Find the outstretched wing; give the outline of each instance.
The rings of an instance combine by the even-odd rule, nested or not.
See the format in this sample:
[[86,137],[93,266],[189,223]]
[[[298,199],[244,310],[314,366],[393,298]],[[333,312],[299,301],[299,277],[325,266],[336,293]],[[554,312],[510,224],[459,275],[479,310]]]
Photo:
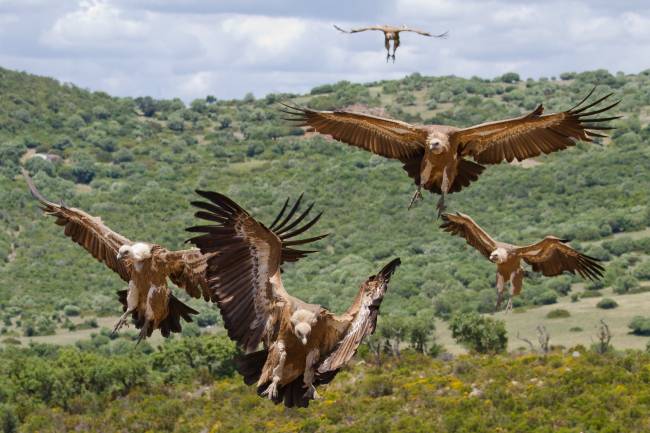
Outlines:
[[322,239],[325,235],[297,240],[291,239],[307,230],[319,220],[321,213],[302,226],[297,227],[311,210],[312,205],[295,218],[301,199],[297,200],[284,219],[284,213],[288,207],[288,200],[269,229],[257,221],[233,201],[224,195],[215,192],[197,191],[206,201],[191,202],[201,210],[194,215],[215,224],[187,228],[189,232],[203,233],[189,240],[200,249],[203,254],[215,254],[208,258],[207,279],[213,302],[217,303],[223,316],[228,335],[248,352],[254,351],[262,339],[271,335],[275,327],[274,307],[277,302],[292,302],[284,290],[280,276],[280,265],[286,261],[295,261],[314,251],[297,250],[291,247]]
[[434,35],[428,32],[427,32],[420,30],[408,28],[404,28],[406,29],[400,29],[400,32],[413,32],[424,36],[447,39],[449,33],[448,31],[442,32],[444,33]]
[[330,135],[335,139],[388,158],[398,159],[404,162],[410,158],[422,153],[427,139],[427,131],[404,122],[358,113],[342,111],[319,111],[306,108],[285,105],[284,112],[292,116],[289,120],[296,121],[302,126],[310,126],[319,133]]
[[492,251],[496,250],[496,243],[470,216],[460,213],[454,214],[442,214],[443,223],[440,227],[445,231],[457,236],[462,237],[488,259]]
[[347,33],[354,33],[368,31],[373,30],[384,31],[383,27],[377,26],[372,26],[366,27],[347,30],[345,30],[336,25],[333,25],[336,29],[342,32]]
[[81,210],[74,208],[69,208],[63,204],[55,204],[44,197],[37,189],[28,173],[23,170],[23,174],[33,197],[39,201],[42,209],[45,213],[56,217],[56,224],[64,227],[64,234],[80,245],[96,259],[104,264],[117,273],[126,282],[130,282],[130,266],[123,261],[116,258],[121,245],[131,245],[133,242],[104,225],[99,217],[92,216]]
[[533,270],[541,273],[546,276],[554,276],[559,275],[565,272],[578,273],[581,277],[595,280],[603,277],[604,267],[599,264],[599,260],[581,253],[566,244],[567,241],[551,236],[548,236],[539,242],[525,247],[519,247],[515,250],[523,259],[527,263],[532,266]]
[[189,249],[188,250],[172,251],[165,253],[164,257],[169,269],[169,277],[175,285],[183,289],[191,296],[195,298],[203,297],[203,299],[207,301],[211,299],[212,293],[208,286],[206,278],[207,262],[214,254],[203,255],[199,249]]
[[563,112],[543,115],[543,106],[539,105],[534,111],[527,115],[517,118],[501,121],[486,123],[452,132],[450,139],[457,144],[462,156],[472,156],[478,163],[496,164],[506,160],[510,162],[515,158],[519,161],[540,155],[542,153],[548,154],[575,145],[576,141],[592,142],[594,137],[606,137],[594,131],[614,129],[601,123],[620,118],[619,116],[599,117],[595,116],[616,106],[620,101],[615,102],[602,108],[589,110],[612,95],[608,94],[585,106],[580,106],[594,93],[595,87],[582,101],[573,108]]
[[[361,285],[358,296],[346,314],[349,318],[349,325],[343,335],[338,338],[338,343],[332,351],[318,366],[317,373],[321,375],[336,371],[346,364],[356,352],[364,337],[373,333],[375,329],[380,306],[392,275],[401,262],[398,257],[389,263],[376,274],[370,277]],[[339,324],[328,324],[328,333],[337,333],[336,328]],[[330,320],[340,320],[333,316]]]

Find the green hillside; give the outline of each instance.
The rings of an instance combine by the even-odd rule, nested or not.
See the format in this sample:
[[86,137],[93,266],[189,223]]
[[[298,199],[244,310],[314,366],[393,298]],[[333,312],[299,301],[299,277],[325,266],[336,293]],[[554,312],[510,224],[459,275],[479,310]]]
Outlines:
[[[362,85],[345,82],[314,88],[310,95],[271,95],[258,100],[219,101],[212,97],[194,101],[187,107],[179,100],[114,98],[27,74],[0,69],[0,200],[4,205],[0,214],[0,303],[6,323],[20,321],[19,334],[27,323],[45,333],[65,305],[74,305],[87,314],[111,315],[120,311],[112,293],[122,287],[121,280],[63,236],[50,219],[42,217],[18,173],[23,162],[46,195],[101,216],[108,225],[132,239],[154,241],[175,249],[189,236],[183,229],[195,222],[190,204],[196,187],[224,191],[262,219],[271,220],[287,196],[296,197],[302,192],[325,213],[315,232],[331,232],[330,236],[316,244],[321,252],[287,268],[286,285],[295,295],[340,310],[347,306],[360,283],[391,257],[400,256],[403,262],[384,305],[386,315],[448,316],[455,310],[491,311],[494,300],[493,267],[473,250],[437,229],[432,195],[410,212],[405,209],[414,187],[397,163],[297,129],[282,120],[277,101],[289,101],[319,108],[340,108],[359,103],[411,122],[434,122],[466,125],[523,113],[544,101],[547,110],[568,109],[598,83],[597,95],[612,91],[622,100],[618,114],[624,115],[612,137],[601,144],[579,144],[576,148],[536,160],[540,164],[492,166],[472,187],[450,197],[449,209],[467,212],[495,236],[513,242],[531,242],[548,233],[573,239],[576,246],[621,232],[644,230],[650,223],[648,196],[650,184],[649,72],[636,75],[612,75],[603,70],[563,76],[563,80],[518,81],[510,74],[491,80],[412,75],[403,79]],[[647,280],[649,236],[645,235],[619,246],[617,240],[585,245],[587,253],[607,259],[607,285],[623,278]],[[566,291],[573,278],[542,279],[529,276],[520,303],[537,304],[548,290]],[[61,162],[44,161],[33,154],[57,155]]]

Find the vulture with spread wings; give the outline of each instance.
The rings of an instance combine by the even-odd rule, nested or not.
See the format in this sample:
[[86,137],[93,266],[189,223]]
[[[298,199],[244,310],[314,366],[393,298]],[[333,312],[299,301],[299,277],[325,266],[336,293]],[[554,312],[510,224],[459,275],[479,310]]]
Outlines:
[[295,261],[312,251],[299,250],[293,247],[322,239],[325,235],[296,240],[292,239],[315,224],[321,214],[302,226],[297,227],[310,211],[311,207],[294,219],[298,206],[297,202],[283,218],[288,202],[269,228],[257,221],[228,197],[215,192],[196,191],[206,200],[192,203],[201,209],[196,215],[212,224],[192,227],[187,230],[201,234],[189,240],[205,254],[217,253],[208,260],[207,278],[223,317],[229,337],[237,342],[245,353],[238,361],[238,369],[247,384],[257,383],[258,395],[267,397],[277,404],[283,402],[288,407],[297,406],[306,407],[311,399],[316,398],[315,386],[330,382],[341,367],[350,360],[365,336],[374,332],[379,309],[390,278],[400,261],[395,259],[361,285],[358,295],[348,310],[343,315],[335,315],[319,305],[309,304],[288,294],[283,285],[280,268],[284,262]]
[[506,283],[510,283],[510,297],[505,311],[511,310],[513,297],[519,295],[522,290],[524,271],[520,264],[522,260],[531,266],[534,272],[540,272],[545,276],[555,276],[567,272],[573,273],[592,280],[602,278],[604,269],[599,263],[598,259],[585,255],[567,245],[568,240],[563,240],[553,236],[546,236],[542,241],[526,246],[518,246],[497,241],[491,237],[470,217],[460,213],[442,215],[443,223],[440,228],[450,233],[464,238],[472,246],[497,266],[497,299],[496,308],[498,309],[502,301]]
[[112,331],[117,332],[126,322],[131,314],[135,326],[141,330],[138,341],[151,335],[155,329],[160,329],[161,334],[167,338],[171,332],[181,332],[181,318],[188,322],[192,322],[192,316],[199,313],[175,297],[167,284],[167,277],[178,287],[185,289],[190,296],[210,300],[211,294],[204,275],[207,266],[206,257],[197,249],[170,251],[159,245],[143,242],[134,242],[107,227],[100,219],[79,209],[67,207],[64,203],[57,204],[46,199],[36,188],[32,180],[27,173],[23,172],[31,193],[40,203],[44,213],[55,217],[57,225],[63,226],[65,235],[81,246],[96,259],[118,274],[128,285],[128,290],[117,291],[119,300],[122,304],[124,312]]
[[586,97],[573,108],[559,113],[543,114],[543,106],[539,105],[534,111],[521,117],[464,128],[440,125],[413,125],[400,121],[347,111],[320,111],[286,105],[283,111],[291,116],[289,120],[296,121],[302,126],[307,126],[322,134],[330,135],[335,139],[385,157],[400,160],[405,170],[418,186],[408,208],[421,196],[421,188],[441,195],[437,208],[440,214],[444,209],[445,194],[457,192],[477,179],[484,169],[483,164],[496,164],[506,161],[521,160],[565,149],[580,141],[592,142],[595,137],[605,137],[597,131],[614,129],[602,124],[620,117],[598,117],[597,115],[615,107],[620,101],[598,108],[593,108],[612,95],[606,95],[593,102],[583,105],[593,93],[593,88]]
[[[380,31],[384,33],[385,41],[385,48],[387,52],[386,61],[387,63],[391,57],[394,64],[395,60],[395,53],[400,44],[400,32],[413,32],[424,36],[438,38],[446,38],[448,35],[448,31],[436,35],[420,30],[410,28],[404,25],[400,27],[387,25],[378,25],[348,30],[344,30],[336,25],[333,26],[340,31],[347,34],[369,31]],[[393,41],[393,55],[390,54],[390,41]]]

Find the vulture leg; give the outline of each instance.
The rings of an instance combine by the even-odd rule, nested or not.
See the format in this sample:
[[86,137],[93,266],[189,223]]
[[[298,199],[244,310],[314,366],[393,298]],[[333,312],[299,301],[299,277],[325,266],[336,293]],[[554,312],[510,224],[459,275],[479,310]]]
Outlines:
[[390,41],[386,35],[385,37],[385,48],[387,52],[386,62],[388,63],[389,60],[391,56],[390,55]]
[[414,194],[413,195],[408,208],[409,211],[417,200],[422,200],[421,187],[421,185],[418,185],[418,186]]
[[510,277],[510,299],[507,306],[506,311],[512,311],[512,306],[513,298],[519,295],[521,291],[522,287],[524,272],[520,267],[517,271],[513,272]]
[[136,308],[135,307],[133,308],[127,309],[122,316],[121,316],[116,324],[113,329],[112,334],[113,335],[117,334],[117,333],[121,327],[125,325],[128,317]]
[[273,369],[272,376],[272,381],[269,385],[266,390],[261,393],[262,396],[267,396],[270,400],[274,400],[277,396],[278,392],[278,385],[281,379],[281,375],[283,371],[286,358],[286,352],[284,343],[281,341],[276,342],[276,349],[279,353],[279,360],[277,366]]
[[495,307],[495,313],[499,308],[503,299],[503,295],[505,290],[505,280],[501,274],[501,273],[497,272],[496,282],[497,292],[497,299]]
[[393,42],[393,47],[392,62],[395,63],[395,53],[400,44],[399,36],[396,36]]
[[120,328],[126,324],[128,316],[137,310],[139,294],[137,288],[131,280],[126,297],[126,306],[124,314],[120,317],[113,330],[112,333],[114,335],[118,332]]
[[315,371],[314,368],[319,358],[319,351],[316,347],[308,353],[306,358],[305,371],[303,375],[304,383],[304,388],[308,388],[305,394],[305,397],[314,399],[318,399],[319,397],[313,384],[314,375]]
[[505,313],[507,313],[511,312],[513,307],[512,303],[512,295],[509,299],[505,309]]
[[438,210],[438,219],[441,215],[446,209],[445,203],[444,203],[446,195],[450,189],[451,183],[448,174],[446,167],[443,171],[441,186],[441,196],[435,208]]

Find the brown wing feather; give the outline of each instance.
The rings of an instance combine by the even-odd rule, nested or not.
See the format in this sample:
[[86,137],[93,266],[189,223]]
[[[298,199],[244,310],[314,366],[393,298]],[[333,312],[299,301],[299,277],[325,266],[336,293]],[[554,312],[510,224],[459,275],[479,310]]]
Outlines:
[[42,209],[45,213],[56,217],[56,224],[64,227],[64,234],[89,252],[94,258],[103,263],[118,274],[126,282],[130,281],[130,266],[123,261],[117,259],[118,250],[123,245],[132,245],[131,241],[125,237],[113,231],[101,222],[101,218],[92,216],[81,210],[74,208],[69,208],[62,204],[55,204],[44,197],[37,189],[27,172],[22,171],[33,197],[39,201]]
[[456,131],[451,134],[451,140],[457,144],[462,156],[471,156],[479,163],[496,164],[505,160],[510,162],[516,159],[520,161],[529,158],[561,150],[574,145],[578,141],[592,142],[594,137],[605,137],[595,131],[614,129],[601,124],[620,117],[593,117],[616,106],[620,100],[603,108],[588,111],[593,107],[608,98],[609,94],[588,105],[579,107],[593,93],[594,89],[576,107],[563,112],[543,115],[543,106],[539,105],[534,111],[527,115],[517,118],[501,121],[487,123]]
[[319,111],[306,108],[284,105],[287,109],[283,111],[293,117],[287,120],[297,121],[303,126],[309,126],[322,134],[331,135],[334,139],[388,158],[398,159],[404,162],[410,158],[422,153],[427,139],[427,131],[404,122],[358,113],[342,111]]
[[438,38],[442,38],[444,39],[448,37],[449,32],[448,31],[442,32],[444,33],[434,35],[428,32],[416,29],[407,28],[403,28],[398,31],[401,32],[412,32],[425,36]]
[[[317,222],[321,214],[299,228],[295,228],[309,212],[311,207],[297,217],[297,221],[292,219],[296,214],[300,200],[282,220],[286,204],[272,225],[273,231],[257,221],[231,199],[219,193],[202,191],[196,191],[209,202],[192,202],[193,205],[203,210],[196,213],[196,217],[217,223],[212,225],[190,227],[188,231],[203,234],[188,240],[199,248],[203,254],[216,253],[208,259],[207,278],[213,301],[217,303],[223,316],[228,335],[248,352],[255,350],[264,337],[271,338],[275,331],[273,327],[276,301],[293,302],[284,290],[278,274],[282,261],[294,261],[313,251],[297,250],[289,247],[321,239],[324,235],[307,239],[291,240]],[[277,278],[275,285],[271,283],[271,278]]]
[[516,248],[516,251],[523,259],[527,263],[531,265],[534,271],[539,272],[546,276],[552,276],[559,275],[565,272],[577,273],[584,278],[595,280],[603,277],[604,267],[598,263],[598,259],[585,255],[565,244],[563,240],[549,236],[537,243],[523,247]]
[[442,214],[443,223],[440,227],[445,231],[464,238],[471,245],[484,255],[485,257],[489,258],[491,252],[496,249],[496,241],[488,235],[472,218],[465,214],[458,213],[454,214]]
[[[349,318],[349,325],[343,336],[337,339],[338,343],[332,351],[319,365],[317,369],[317,376],[324,376],[339,369],[347,363],[356,352],[364,337],[373,333],[375,329],[380,306],[392,275],[401,262],[398,257],[389,263],[376,274],[370,277],[363,283],[356,299],[346,314]],[[328,332],[336,332],[337,323],[329,327]],[[338,320],[334,316],[331,320]]]
[[215,254],[204,255],[197,249],[168,252],[164,256],[170,271],[169,277],[175,285],[185,290],[191,296],[195,298],[203,297],[206,301],[210,300],[212,296],[212,292],[208,286],[206,278],[207,260]]
[[382,27],[376,26],[372,26],[366,27],[347,30],[345,30],[340,27],[336,25],[333,25],[336,29],[342,32],[347,33],[354,33],[368,31],[372,30],[385,31]]

